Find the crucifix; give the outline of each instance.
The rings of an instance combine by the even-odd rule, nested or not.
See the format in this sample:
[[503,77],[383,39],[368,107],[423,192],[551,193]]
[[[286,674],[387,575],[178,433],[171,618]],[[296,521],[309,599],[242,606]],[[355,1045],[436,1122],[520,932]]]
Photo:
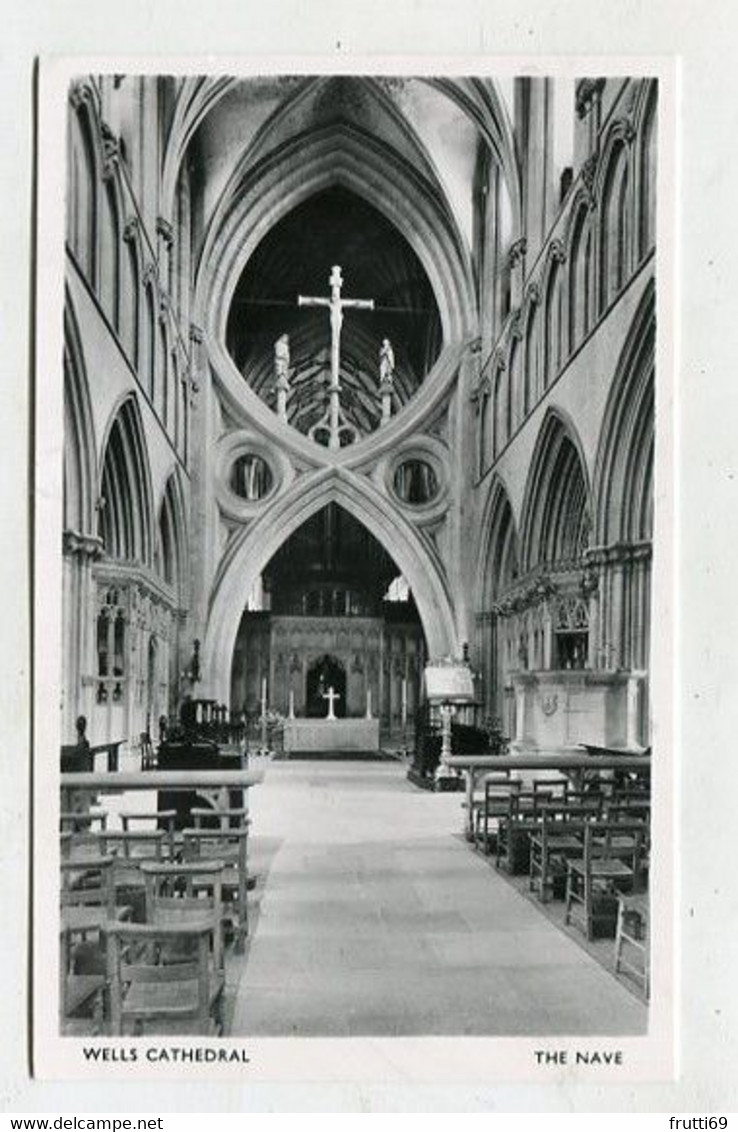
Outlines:
[[328,691],[322,695],[322,698],[328,700],[328,712],[326,718],[328,720],[336,720],[336,716],[334,710],[334,701],[340,699],[340,694],[336,693],[333,686],[329,686]]
[[341,432],[352,432],[352,439],[356,439],[356,429],[342,418],[339,395],[341,389],[339,380],[340,362],[340,339],[344,308],[374,310],[374,300],[341,299],[341,290],[343,282],[340,265],[333,265],[329,282],[331,293],[330,298],[298,296],[298,306],[314,306],[327,307],[330,313],[331,331],[331,380],[328,388],[329,396],[329,404],[326,414],[309,432],[314,437],[315,430],[328,430],[328,448],[337,449],[341,447]]

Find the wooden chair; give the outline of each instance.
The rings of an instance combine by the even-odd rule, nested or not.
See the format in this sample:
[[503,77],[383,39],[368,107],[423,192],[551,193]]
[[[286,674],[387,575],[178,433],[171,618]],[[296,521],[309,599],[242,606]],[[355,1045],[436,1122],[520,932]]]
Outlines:
[[482,799],[476,799],[471,802],[474,810],[472,827],[475,847],[486,854],[490,853],[499,820],[507,814],[509,807],[510,794],[519,788],[519,782],[509,780],[509,772],[494,772],[484,777],[484,794]]
[[649,796],[637,794],[635,795],[615,793],[605,804],[602,810],[608,821],[615,821],[622,820],[630,822],[639,821],[650,822],[651,810],[651,804]]
[[178,845],[176,834],[176,825],[177,811],[173,809],[155,811],[121,812],[120,816],[123,832],[137,832],[139,823],[145,824],[145,829],[140,832],[147,832],[151,830],[162,830],[166,834],[164,841],[168,858],[174,858]]
[[184,857],[187,862],[200,862],[211,860],[223,861],[225,868],[222,879],[222,887],[224,902],[224,918],[230,923],[234,933],[236,950],[242,950],[248,930],[248,917],[247,894],[248,890],[247,843],[250,824],[247,819],[244,826],[234,829],[193,829],[184,831]]
[[[639,875],[639,861],[642,850],[643,828],[641,824],[612,823],[594,821],[587,823],[584,839],[584,849],[581,860],[568,860],[567,865],[566,906],[565,920],[567,924],[573,922],[582,929],[591,941],[599,928],[600,934],[614,936],[617,912],[617,898],[622,891],[634,891]],[[629,838],[629,845],[617,842],[625,833]]]
[[108,856],[87,857],[83,860],[61,860],[60,902],[61,906],[61,927],[76,935],[98,934],[111,921],[127,919],[131,913],[130,905],[116,905],[116,894],[113,879],[114,859]]
[[106,829],[108,815],[107,811],[90,812],[74,811],[76,812],[60,812],[60,832],[77,833],[90,832],[99,822],[99,828],[102,832]]
[[214,921],[213,947],[213,970],[222,978],[224,970],[223,925],[223,877],[225,866],[219,859],[206,861],[166,863],[144,862],[140,868],[145,881],[146,901],[146,922],[159,925],[196,923],[208,916]]
[[[641,982],[645,996],[649,996],[649,977],[650,973],[649,950],[649,898],[647,893],[637,894],[620,894],[618,898],[618,911],[614,957],[615,972],[623,970]],[[635,956],[640,956],[639,960],[635,962]]]
[[146,771],[156,768],[156,755],[149,732],[142,732],[140,734],[141,770]]
[[541,815],[539,828],[530,833],[530,869],[529,888],[537,893],[539,900],[543,903],[554,897],[558,880],[565,888],[568,861],[582,857],[584,850],[584,838],[587,819],[594,817],[587,806],[567,804],[563,809],[554,804],[544,806]]
[[248,828],[250,824],[249,813],[248,809],[243,807],[217,808],[200,808],[196,807],[190,810],[194,829],[241,829]]
[[100,950],[98,971],[86,971],[78,969],[72,937],[73,933],[68,927],[62,927],[60,934],[60,963],[59,967],[60,985],[59,1001],[60,1005],[60,1031],[62,1035],[97,1035],[104,1031],[104,998],[107,982],[104,970],[104,953]]
[[[181,1034],[217,1036],[223,1031],[220,1016],[222,985],[215,994],[212,982],[211,945],[215,924],[212,916],[196,923],[180,924],[113,924],[108,927],[107,971],[110,991],[111,1036]],[[186,958],[179,962],[167,962],[167,954],[173,950]]]
[[540,817],[544,807],[553,801],[553,788],[542,783],[536,787],[530,786],[522,787],[511,793],[508,810],[505,816],[500,818],[498,823],[495,865],[499,868],[502,867],[512,874],[528,872],[530,868],[530,835],[539,828]]
[[145,883],[141,870],[144,863],[151,861],[159,863],[164,860],[164,848],[167,835],[164,830],[129,830],[125,831],[108,831],[97,836],[105,851],[114,859],[113,882],[118,900],[123,899],[135,908],[135,919],[140,920],[143,914],[143,898]]

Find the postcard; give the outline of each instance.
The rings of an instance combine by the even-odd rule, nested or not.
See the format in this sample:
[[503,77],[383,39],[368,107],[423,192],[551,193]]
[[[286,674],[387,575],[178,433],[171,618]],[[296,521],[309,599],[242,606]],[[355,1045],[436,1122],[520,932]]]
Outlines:
[[38,260],[36,300],[33,1073],[41,1078],[422,1083],[668,1081],[675,1074],[674,435],[676,69],[662,58],[552,57],[209,59],[160,58],[44,59],[39,69]]

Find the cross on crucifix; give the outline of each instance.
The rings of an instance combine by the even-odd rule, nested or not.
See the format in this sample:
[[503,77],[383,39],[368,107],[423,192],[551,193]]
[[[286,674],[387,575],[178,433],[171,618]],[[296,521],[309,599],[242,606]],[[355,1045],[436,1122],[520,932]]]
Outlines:
[[334,710],[334,701],[341,699],[340,694],[336,693],[333,686],[329,686],[328,691],[322,695],[322,698],[328,700],[328,711],[326,719],[331,720],[335,720],[336,718]]
[[343,282],[340,265],[333,265],[329,282],[331,290],[331,298],[298,296],[298,307],[314,306],[327,307],[330,313],[331,331],[331,382],[329,386],[329,406],[325,423],[329,433],[328,448],[335,449],[340,447],[341,417],[339,396],[340,339],[344,308],[374,310],[374,300],[348,299],[341,299],[341,290]]

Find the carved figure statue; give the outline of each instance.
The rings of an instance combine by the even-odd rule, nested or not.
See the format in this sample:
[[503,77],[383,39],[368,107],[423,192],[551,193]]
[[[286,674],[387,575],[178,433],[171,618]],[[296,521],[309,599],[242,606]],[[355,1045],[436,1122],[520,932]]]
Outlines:
[[275,374],[277,389],[289,389],[289,383],[290,351],[289,340],[289,336],[285,333],[280,336],[277,340],[274,347],[275,363]]
[[382,342],[379,359],[380,361],[380,383],[382,387],[392,388],[395,366],[395,359],[393,349],[389,339],[385,338]]

